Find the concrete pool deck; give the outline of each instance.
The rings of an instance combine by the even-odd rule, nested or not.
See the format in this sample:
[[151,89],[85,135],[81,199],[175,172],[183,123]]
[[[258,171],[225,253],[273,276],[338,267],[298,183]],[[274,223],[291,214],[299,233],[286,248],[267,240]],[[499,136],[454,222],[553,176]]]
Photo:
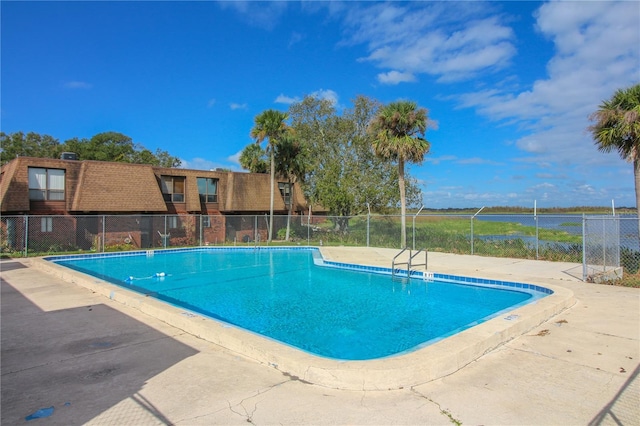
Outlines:
[[[2,424],[24,424],[25,417],[42,408],[55,407],[54,413],[45,420],[50,424],[244,424],[248,421],[257,424],[451,424],[640,424],[638,364],[640,357],[640,291],[580,282],[581,266],[574,264],[429,253],[429,270],[460,275],[539,284],[573,293],[572,306],[442,377],[395,390],[341,390],[307,383],[304,378],[285,373],[186,332],[144,312],[32,267],[35,259],[3,261],[0,265],[2,272]],[[396,250],[323,247],[323,254],[328,260],[388,267]]]

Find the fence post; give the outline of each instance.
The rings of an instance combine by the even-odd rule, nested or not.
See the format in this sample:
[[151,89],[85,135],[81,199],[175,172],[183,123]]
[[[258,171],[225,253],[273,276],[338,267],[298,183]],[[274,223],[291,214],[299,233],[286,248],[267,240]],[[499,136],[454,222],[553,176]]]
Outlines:
[[254,244],[257,245],[258,237],[258,217],[256,214],[254,217]]
[[535,238],[536,246],[536,260],[539,260],[539,229],[538,225],[537,206],[537,200],[534,200],[534,219],[536,230],[536,240]]
[[28,234],[29,224],[29,216],[27,215],[25,215],[25,221],[24,219],[25,227],[25,234],[24,245],[24,256],[27,257],[28,253],[28,240],[29,232]]
[[602,224],[602,240],[603,266],[603,272],[606,272],[606,264],[607,260],[606,255],[606,241],[607,243],[606,234],[606,228],[605,221],[608,219],[604,218],[603,217]]
[[416,250],[415,240],[416,228],[416,219],[417,217],[423,209],[424,207],[424,205],[422,205],[422,206],[413,218],[413,250]]
[[473,225],[474,217],[476,216],[472,216],[470,220],[470,229],[471,245],[470,250],[472,256],[474,253],[474,242]]
[[310,246],[310,235],[311,221],[310,223],[311,217],[311,206],[309,206],[309,208],[307,220],[307,246]]
[[582,215],[582,238],[583,254],[582,258],[583,268],[583,281],[587,281],[587,269],[586,248],[587,248],[586,241],[586,217],[584,213]]
[[106,231],[106,217],[107,216],[103,215],[102,220],[102,247],[101,252],[105,253],[105,249]]
[[370,217],[371,213],[370,208],[370,204],[368,203],[366,203],[368,211],[367,218],[367,223],[366,242],[367,240],[366,246],[369,247],[370,241]]
[[474,252],[474,242],[473,225],[473,221],[476,216],[486,207],[484,206],[478,210],[471,218],[471,253],[473,256]]

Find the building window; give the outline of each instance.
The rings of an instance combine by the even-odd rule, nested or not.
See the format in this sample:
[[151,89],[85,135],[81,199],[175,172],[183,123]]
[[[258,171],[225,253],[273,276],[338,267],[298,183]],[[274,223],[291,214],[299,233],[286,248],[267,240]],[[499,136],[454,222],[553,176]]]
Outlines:
[[52,217],[42,217],[41,220],[41,232],[52,232],[53,230],[53,222]]
[[161,181],[163,196],[165,201],[172,202],[184,202],[185,198],[185,178],[177,176],[161,176]]
[[180,224],[179,217],[177,216],[169,216],[167,217],[168,221],[167,224],[168,228],[172,229],[176,229],[178,228]]
[[65,199],[65,170],[61,169],[31,168],[28,168],[29,192],[29,196],[30,200],[45,201],[57,201]]
[[202,224],[203,228],[211,228],[211,221],[209,216],[202,216]]
[[281,181],[278,185],[281,195],[283,198],[285,205],[289,206],[291,202],[291,185],[288,183],[282,183]]
[[208,178],[197,178],[197,182],[200,200],[201,202],[208,203],[213,203],[217,202],[217,195],[218,179]]

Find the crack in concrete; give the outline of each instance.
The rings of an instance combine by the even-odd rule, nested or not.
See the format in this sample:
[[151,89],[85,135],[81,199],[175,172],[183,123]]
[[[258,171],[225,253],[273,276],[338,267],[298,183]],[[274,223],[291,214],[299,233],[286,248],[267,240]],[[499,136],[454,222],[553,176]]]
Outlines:
[[458,426],[462,425],[462,421],[456,418],[447,410],[442,408],[440,404],[427,396],[422,394],[412,387],[411,386],[410,390],[419,397],[424,399],[428,401],[437,406],[441,414],[446,417],[451,423]]
[[[277,383],[270,386],[265,389],[259,390],[251,395],[244,398],[237,403],[232,405],[231,401],[227,400],[228,407],[212,411],[196,416],[181,419],[176,421],[174,424],[184,424],[182,423],[190,424],[197,419],[201,419],[214,414],[218,413],[227,409],[238,416],[245,418],[247,423],[255,424],[253,418],[258,408],[259,401],[256,402],[250,412],[244,405],[246,401],[264,394],[272,390],[272,389],[292,380],[288,380]],[[242,407],[242,412],[236,409],[234,409],[238,406]]]
[[234,413],[240,416],[241,417],[246,417],[246,421],[249,423],[253,424],[253,416],[257,410],[258,404],[258,402],[255,403],[252,411],[249,413],[246,408],[243,404],[245,400],[242,400],[238,405],[242,407],[245,413],[243,414],[238,411],[234,410],[234,409],[230,402],[228,400],[227,402],[229,406],[229,410]]
[[612,374],[612,379],[616,374],[609,371],[605,370],[598,367],[593,367],[593,366],[564,359],[549,355],[544,354],[536,351],[532,349],[512,348],[512,350],[534,355],[540,356],[545,358],[562,362],[588,368],[594,370],[610,374]]
[[254,424],[253,418],[258,408],[259,401],[256,401],[250,413],[244,405],[244,402],[269,392],[275,388],[281,386],[281,385],[290,381],[294,381],[296,379],[290,379],[285,381],[274,384],[262,390],[259,390],[254,394],[241,400],[239,403],[235,404],[235,406],[240,406],[244,410],[244,414],[240,412],[235,410],[230,401],[227,402],[229,406],[229,410],[235,414],[239,415],[241,417],[245,417],[248,423]]

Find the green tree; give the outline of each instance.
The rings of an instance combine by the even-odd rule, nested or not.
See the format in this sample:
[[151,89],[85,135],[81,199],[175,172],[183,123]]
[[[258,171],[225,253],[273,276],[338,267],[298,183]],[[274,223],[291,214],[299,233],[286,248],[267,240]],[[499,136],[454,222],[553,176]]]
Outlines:
[[620,89],[615,92],[611,99],[602,102],[598,110],[590,116],[590,120],[595,123],[589,127],[599,151],[608,153],[617,150],[621,158],[633,163],[636,201],[636,209],[640,209],[640,83],[625,89]]
[[287,114],[279,111],[270,109],[263,112],[255,117],[254,122],[254,126],[250,132],[250,136],[255,139],[257,144],[259,144],[268,139],[267,151],[270,156],[270,174],[271,180],[270,203],[270,216],[269,225],[268,242],[272,242],[273,224],[274,192],[275,172],[275,163],[274,159],[275,147],[279,141],[289,130],[285,120],[289,119]]
[[[179,158],[171,155],[166,151],[162,150],[158,148],[155,153],[155,157],[158,162],[157,166],[168,168],[177,168],[181,166],[182,162]],[[137,161],[136,163],[147,164],[141,161]]]
[[288,132],[278,143],[276,147],[275,157],[275,165],[276,173],[286,178],[289,191],[287,225],[285,240],[289,242],[290,232],[290,224],[295,198],[294,184],[298,181],[304,179],[305,170],[306,164],[301,143],[297,138],[295,138],[292,132]]
[[95,135],[90,139],[85,149],[84,155],[81,159],[86,159],[102,161],[129,162],[133,162],[135,149],[135,145],[130,137],[117,132],[104,132]]
[[48,135],[41,135],[34,132],[30,132],[25,135],[22,131],[9,134],[0,131],[0,166],[19,156],[45,158],[58,158],[63,150],[61,145],[58,140]]
[[260,145],[253,143],[246,146],[241,153],[239,161],[242,168],[253,173],[268,173],[268,164],[266,152]]
[[430,150],[430,144],[424,137],[427,127],[427,109],[419,108],[415,102],[407,101],[398,101],[389,104],[381,109],[375,119],[371,124],[370,130],[374,138],[373,143],[374,150],[377,155],[392,162],[397,162],[398,168],[398,185],[400,193],[401,217],[401,247],[406,247],[406,201],[405,178],[405,163],[422,163],[425,155]]
[[62,144],[56,139],[48,135],[41,135],[31,132],[26,135],[22,132],[18,132],[11,134],[2,133],[0,135],[0,143],[2,147],[0,154],[0,164],[4,164],[18,156],[26,156],[42,158],[59,158],[62,152],[74,152],[80,160],[87,160],[110,161],[146,164],[163,167],[177,167],[181,166],[181,160],[160,149],[153,153],[139,144],[135,144],[130,137],[120,133],[114,132],[99,133],[90,139],[80,139],[76,137],[69,139]]
[[[396,206],[399,200],[397,188],[397,168],[375,155],[367,128],[379,109],[381,103],[365,96],[358,96],[352,101],[353,106],[344,110],[342,116],[338,114],[334,105],[329,101],[307,95],[301,102],[292,104],[289,111],[296,136],[302,143],[306,167],[303,187],[305,195],[311,204],[328,208],[337,231],[346,232],[350,216],[368,211],[367,204],[373,212],[383,213]],[[420,197],[420,191],[414,180],[407,178],[407,191],[409,202],[417,202]]]
[[75,152],[80,160],[89,160],[123,162],[139,164],[147,164],[155,166],[172,168],[181,166],[181,160],[160,149],[156,150],[155,154],[141,145],[134,143],[130,137],[121,133],[115,132],[104,132],[95,135],[90,139],[83,139],[73,138],[64,142],[64,150],[71,152]]

